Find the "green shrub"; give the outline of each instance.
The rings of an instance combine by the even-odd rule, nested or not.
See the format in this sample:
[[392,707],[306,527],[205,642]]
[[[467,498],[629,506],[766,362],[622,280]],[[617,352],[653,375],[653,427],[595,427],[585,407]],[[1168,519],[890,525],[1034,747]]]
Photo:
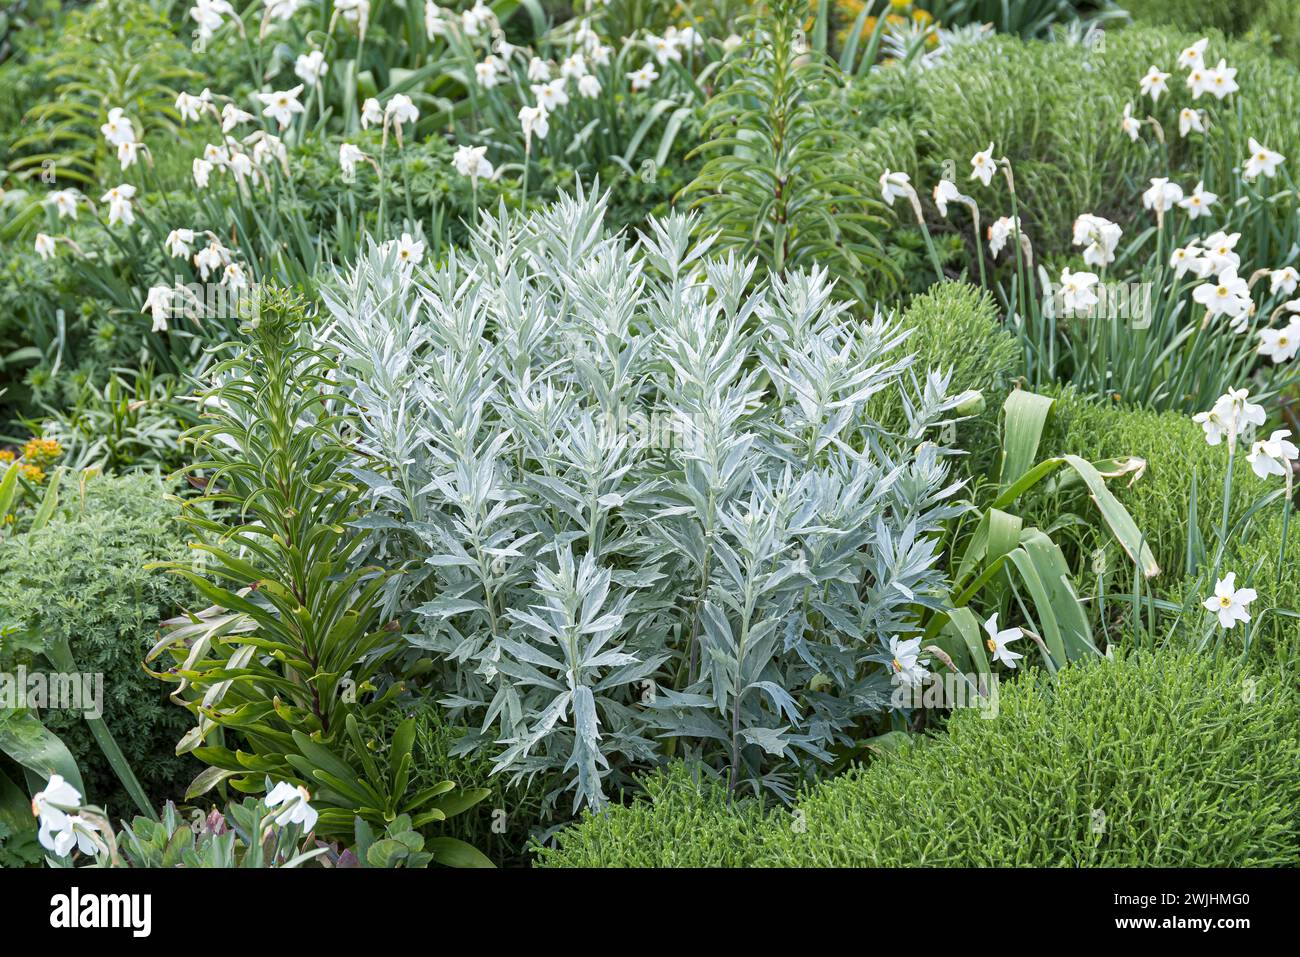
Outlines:
[[[147,562],[182,558],[186,553],[173,506],[164,501],[164,484],[150,475],[93,478],[80,491],[70,479],[62,494],[70,513],[40,530],[6,540],[0,550],[0,634],[14,627],[44,642],[66,639],[80,671],[104,674],[104,720],[148,794],[159,799],[180,795],[198,766],[174,757],[174,746],[189,724],[187,712],[167,700],[167,689],[142,671],[141,663],[154,642],[159,621],[171,615],[192,593],[178,578],[143,569]],[[44,711],[41,721],[64,741],[78,761],[87,789],[86,799],[120,816],[133,807],[80,715],[58,711]],[[0,666],[8,670],[19,664],[46,669],[0,638]]]
[[1293,799],[1300,785],[1300,705],[1293,675],[1273,670],[1251,678],[1221,660],[1186,651],[1128,656],[1065,668],[1054,681],[1033,670],[1001,685],[1000,712],[989,720],[973,709],[955,712],[942,735],[910,744],[809,791],[793,811],[758,820],[749,806],[730,813],[717,790],[692,789],[671,775],[656,786],[668,797],[590,817],[561,837],[558,850],[541,853],[543,866],[589,866],[608,863],[773,866],[1236,866],[1293,865],[1300,861],[1300,815]]
[[[984,400],[984,411],[958,427],[958,446],[968,451],[973,469],[990,464],[998,446],[998,412],[1015,376],[1021,369],[1021,351],[1014,337],[1003,329],[992,297],[974,286],[953,282],[934,285],[928,292],[913,299],[902,315],[902,326],[911,333],[899,350],[915,356],[914,367],[920,376],[928,369],[951,371],[949,390],[953,395],[971,389],[980,391]],[[896,402],[881,401],[877,415],[886,427],[899,432],[907,427],[904,411]]]
[[758,801],[746,798],[728,807],[725,783],[705,776],[702,771],[679,762],[642,779],[646,795],[627,806],[614,806],[602,812],[587,812],[578,824],[559,831],[556,847],[538,849],[538,865],[546,867],[748,867],[758,859],[765,816]]

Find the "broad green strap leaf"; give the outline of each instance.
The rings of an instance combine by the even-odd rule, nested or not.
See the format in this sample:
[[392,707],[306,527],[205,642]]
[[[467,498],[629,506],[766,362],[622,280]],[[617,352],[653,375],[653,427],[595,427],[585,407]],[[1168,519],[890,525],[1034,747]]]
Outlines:
[[1037,460],[1038,448],[1047,417],[1054,403],[1053,399],[1025,390],[1013,390],[1004,404],[1004,427],[1003,450],[999,480],[1000,489],[1006,490],[1030,469]]
[[64,743],[41,723],[31,711],[0,710],[0,750],[14,761],[45,779],[55,773],[59,774],[86,798],[85,787],[75,759]]

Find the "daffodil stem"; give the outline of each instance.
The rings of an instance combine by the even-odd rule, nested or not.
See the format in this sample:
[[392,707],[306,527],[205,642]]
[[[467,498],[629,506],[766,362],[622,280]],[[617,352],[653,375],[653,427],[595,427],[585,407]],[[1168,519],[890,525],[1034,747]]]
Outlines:
[[1284,460],[1286,470],[1286,493],[1283,505],[1282,533],[1276,573],[1276,585],[1280,587],[1286,555],[1290,516],[1293,506],[1292,496],[1293,476],[1292,462]]

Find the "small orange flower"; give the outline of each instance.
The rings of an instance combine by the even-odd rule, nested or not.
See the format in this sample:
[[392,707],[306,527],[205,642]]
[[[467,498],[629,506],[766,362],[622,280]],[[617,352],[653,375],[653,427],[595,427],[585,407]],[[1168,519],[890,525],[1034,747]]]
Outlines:
[[25,464],[21,466],[21,472],[25,478],[34,483],[39,484],[44,481],[46,474],[39,466],[32,464]]

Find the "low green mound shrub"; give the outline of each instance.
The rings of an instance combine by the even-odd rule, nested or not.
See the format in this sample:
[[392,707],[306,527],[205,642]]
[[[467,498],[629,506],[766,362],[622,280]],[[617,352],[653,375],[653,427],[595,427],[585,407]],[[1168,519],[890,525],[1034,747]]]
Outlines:
[[[899,350],[915,356],[914,369],[950,370],[950,391],[955,394],[977,389],[985,399],[982,413],[958,425],[958,445],[970,453],[969,463],[974,469],[992,464],[998,445],[998,414],[1012,382],[1021,370],[1021,352],[1015,338],[1003,328],[991,295],[970,284],[951,282],[933,285],[928,292],[914,298],[902,315],[902,327],[911,332]],[[881,396],[878,414],[883,425],[894,431],[906,428],[905,413],[893,395]]]
[[728,812],[718,791],[683,786],[679,773],[658,786],[669,799],[588,817],[539,858],[542,866],[593,866],[614,862],[642,865],[682,862],[755,866],[1239,866],[1294,865],[1300,861],[1300,815],[1293,799],[1300,785],[1300,704],[1293,674],[1240,672],[1224,659],[1184,651],[1124,656],[1063,670],[1054,681],[1033,670],[1001,685],[1000,711],[990,720],[974,710],[956,711],[940,736],[911,743],[806,793],[794,809],[757,821],[748,805]]
[[[158,624],[193,597],[190,588],[179,578],[143,568],[149,562],[183,558],[187,553],[174,506],[164,500],[165,485],[153,475],[93,478],[80,487],[69,478],[63,492],[66,514],[38,531],[19,535],[0,543],[0,635],[0,668],[11,671],[21,664],[30,671],[49,670],[30,645],[65,639],[81,672],[103,675],[103,718],[147,793],[160,799],[179,797],[199,766],[175,756],[173,747],[189,725],[187,712],[167,700],[168,688],[146,675],[140,664],[156,639]],[[86,799],[120,816],[135,810],[80,714],[49,709],[41,713],[42,723],[63,740],[78,762],[87,790]]]

